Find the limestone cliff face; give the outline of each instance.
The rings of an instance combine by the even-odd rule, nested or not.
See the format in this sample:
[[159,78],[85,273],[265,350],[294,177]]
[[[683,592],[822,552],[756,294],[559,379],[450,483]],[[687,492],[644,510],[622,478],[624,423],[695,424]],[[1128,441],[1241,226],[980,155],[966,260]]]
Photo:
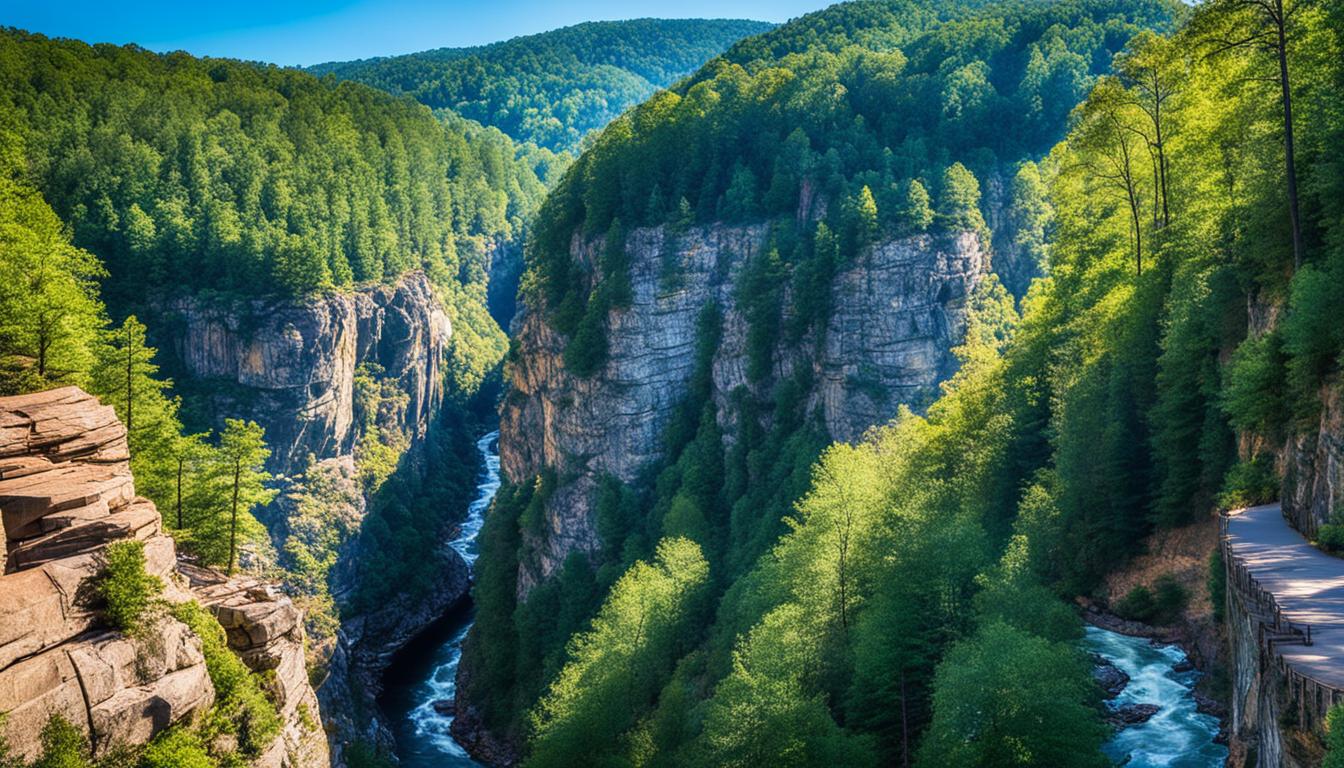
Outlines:
[[151,329],[160,348],[171,351],[178,383],[198,392],[213,417],[249,418],[264,426],[272,452],[271,470],[286,475],[301,470],[310,454],[320,459],[349,454],[360,433],[355,417],[355,374],[360,365],[374,364],[382,370],[374,377],[392,383],[404,395],[405,409],[392,417],[393,426],[413,441],[424,435],[443,397],[443,360],[452,328],[424,273],[414,272],[392,286],[378,286],[302,300],[226,300],[191,296],[164,302]]
[[[722,339],[712,361],[713,394],[721,425],[730,426],[737,418],[730,396],[738,387],[753,387],[747,377],[747,324],[736,302],[736,279],[743,266],[764,247],[768,235],[765,226],[709,226],[675,237],[662,227],[632,231],[627,241],[633,291],[631,307],[611,313],[605,324],[610,352],[606,367],[590,378],[572,376],[563,366],[564,337],[554,331],[542,314],[525,309],[515,324],[518,352],[510,374],[512,389],[501,410],[501,463],[507,479],[518,483],[549,469],[562,481],[546,505],[546,535],[519,578],[523,592],[555,571],[571,551],[594,551],[599,544],[591,511],[598,480],[607,473],[628,482],[659,456],[662,432],[686,393],[695,362],[698,317],[706,304],[717,303],[722,313]],[[956,368],[951,350],[964,336],[966,299],[985,272],[987,257],[976,233],[924,236],[881,242],[863,252],[835,278],[831,287],[833,312],[827,326],[796,344],[775,343],[772,378],[784,378],[805,367],[813,375],[809,403],[836,440],[855,440],[866,428],[892,418],[901,404],[921,401]],[[574,243],[574,258],[593,270],[602,242]],[[676,274],[675,288],[663,276]]]
[[[0,731],[20,756],[31,759],[41,750],[37,735],[51,716],[60,715],[87,735],[97,755],[117,746],[143,744],[165,728],[200,717],[216,700],[199,639],[186,625],[164,615],[144,637],[131,638],[106,626],[89,581],[102,572],[101,551],[112,541],[133,539],[144,542],[147,572],[162,579],[170,603],[198,598],[212,608],[212,599],[194,592],[197,584],[178,563],[173,540],[165,534],[155,505],[136,495],[129,465],[125,430],[111,409],[77,388],[70,387],[0,400],[0,515],[5,541],[4,575],[0,577],[0,711],[6,714]],[[277,693],[287,725],[258,763],[266,768],[316,768],[330,764],[323,734],[305,735],[319,716],[314,694],[303,671],[301,618],[291,602],[254,581],[242,598],[230,604],[239,615],[224,622],[232,645],[254,669],[277,668]],[[287,611],[288,629],[254,617]],[[297,658],[297,667],[269,663],[261,658]],[[298,702],[312,702],[304,717]],[[215,574],[216,583],[233,583]]]

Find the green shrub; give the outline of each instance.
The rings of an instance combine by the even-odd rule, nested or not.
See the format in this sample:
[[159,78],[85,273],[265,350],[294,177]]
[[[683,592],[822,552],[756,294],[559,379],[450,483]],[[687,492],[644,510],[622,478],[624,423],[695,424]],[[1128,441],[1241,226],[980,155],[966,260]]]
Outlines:
[[43,728],[40,737],[42,748],[41,756],[30,768],[93,768],[90,745],[85,735],[66,719],[59,715],[52,715]]
[[215,713],[225,730],[237,736],[241,752],[254,757],[273,740],[280,730],[281,720],[275,704],[267,698],[260,679],[228,648],[226,635],[222,627],[210,613],[196,602],[190,602],[173,607],[174,616],[187,625],[201,638],[208,673],[216,692]]
[[1317,531],[1316,543],[1320,548],[1332,553],[1344,552],[1344,523],[1335,520],[1330,523],[1321,526]]
[[161,580],[145,572],[144,543],[139,541],[122,541],[110,544],[104,552],[104,569],[96,585],[97,593],[105,601],[105,614],[110,624],[124,632],[132,632],[142,629],[142,619],[156,597],[161,593],[163,586]]
[[1281,337],[1276,333],[1246,339],[1238,348],[1224,371],[1222,406],[1228,416],[1230,424],[1238,431],[1248,431],[1272,439],[1280,434],[1287,421],[1287,407],[1285,390],[1286,364]]
[[1188,601],[1188,592],[1174,577],[1168,574],[1159,577],[1154,583],[1154,604],[1155,610],[1154,619],[1159,623],[1171,623],[1179,618]]
[[1326,753],[1321,764],[1322,768],[1344,768],[1344,704],[1336,704],[1327,712],[1325,727],[1325,741]]
[[217,763],[210,756],[199,735],[191,730],[179,727],[175,727],[161,733],[152,740],[141,755],[139,768],[216,768]]
[[1152,617],[1154,609],[1154,598],[1152,592],[1148,587],[1140,585],[1133,588],[1115,605],[1115,613],[1123,619],[1146,622]]
[[1132,588],[1115,606],[1115,613],[1124,619],[1153,624],[1169,624],[1178,619],[1188,599],[1188,595],[1186,589],[1170,575],[1163,575],[1155,580],[1151,588],[1141,585]]
[[1260,455],[1249,461],[1241,461],[1231,467],[1224,480],[1224,488],[1218,498],[1218,505],[1223,509],[1241,509],[1271,502],[1279,496],[1279,480],[1273,466],[1273,459],[1266,455]]

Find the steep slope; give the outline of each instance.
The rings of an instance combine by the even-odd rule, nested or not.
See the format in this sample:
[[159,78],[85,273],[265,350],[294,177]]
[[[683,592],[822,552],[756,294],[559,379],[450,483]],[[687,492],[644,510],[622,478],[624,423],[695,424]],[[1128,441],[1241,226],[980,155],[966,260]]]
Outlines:
[[[469,487],[474,458],[464,404],[486,384],[506,349],[506,338],[486,309],[486,284],[498,253],[513,251],[544,190],[531,165],[503,133],[357,83],[323,81],[307,73],[234,61],[154,54],[134,47],[94,46],[7,30],[0,32],[0,115],[5,179],[32,201],[53,235],[27,236],[28,209],[15,213],[16,252],[30,259],[9,270],[23,290],[5,291],[5,359],[13,392],[32,389],[30,354],[9,333],[41,313],[55,282],[37,280],[28,263],[56,268],[43,249],[67,238],[74,270],[58,288],[88,299],[62,329],[80,351],[37,377],[37,384],[101,381],[106,393],[119,393],[124,376],[100,376],[95,358],[121,343],[136,376],[116,402],[121,409],[136,401],[135,458],[155,473],[142,484],[162,505],[174,501],[173,488],[187,488],[186,511],[172,520],[180,529],[214,521],[202,513],[222,500],[193,451],[214,450],[210,439],[181,441],[180,435],[223,429],[230,419],[251,419],[264,429],[280,501],[257,513],[270,532],[250,528],[243,549],[247,568],[285,568],[287,587],[306,611],[315,679],[331,661],[360,656],[358,648],[338,648],[340,601],[359,604],[344,615],[385,611],[405,629],[375,638],[380,645],[412,634],[467,588],[456,553],[435,547],[435,537],[465,508],[471,490],[423,472],[461,473]],[[107,316],[137,315],[149,328],[116,336],[100,333]],[[331,713],[356,704],[333,694]],[[343,718],[364,732],[372,717]],[[167,394],[156,365],[176,384]],[[420,615],[397,600],[425,607]]]
[[604,126],[622,112],[691,72],[740,38],[767,30],[772,25],[754,21],[686,19],[640,19],[627,21],[591,22],[479,47],[438,49],[409,55],[322,64],[308,68],[311,72],[362,82],[397,94],[407,94],[434,109],[447,109],[501,130],[519,142],[529,142],[557,151],[574,151],[587,133]]
[[[34,759],[43,749],[39,736],[52,718],[62,718],[102,756],[118,748],[142,748],[172,726],[194,728],[217,703],[218,662],[206,641],[173,610],[146,618],[153,625],[128,634],[110,626],[106,604],[93,597],[106,574],[108,544],[133,540],[143,546],[145,572],[160,584],[167,602],[180,606],[196,599],[219,620],[213,629],[254,673],[275,671],[272,704],[282,721],[267,743],[245,746],[254,765],[281,768],[316,768],[330,764],[317,701],[305,673],[302,617],[290,600],[265,583],[234,581],[212,571],[180,563],[153,503],[136,495],[128,463],[126,431],[110,407],[74,387],[0,399],[0,513],[6,544],[5,573],[0,579],[0,711],[6,712],[0,735],[21,758]],[[221,744],[211,746],[222,759],[235,749]],[[221,708],[217,728],[234,716]]]
[[[478,618],[461,670],[458,730],[482,723],[518,747],[524,711],[533,734],[567,703],[575,683],[555,677],[569,657],[563,646],[600,605],[623,605],[617,592],[669,541],[685,538],[698,545],[715,576],[705,609],[685,608],[681,650],[647,663],[668,673],[679,659],[715,681],[725,672],[734,639],[758,619],[756,563],[784,536],[824,445],[857,439],[910,407],[924,409],[959,365],[955,347],[998,346],[1016,315],[1014,301],[989,274],[1000,269],[1018,291],[1039,271],[1049,211],[1036,161],[1067,132],[1067,115],[1130,37],[1145,28],[1168,28],[1180,12],[1173,4],[1084,1],[992,4],[862,2],[839,5],[742,42],[693,76],[615,121],[596,139],[545,202],[529,245],[519,330],[508,368],[513,387],[502,408],[501,451],[507,481],[484,537]],[[556,745],[584,714],[557,717]],[[464,731],[463,742],[490,740]]]

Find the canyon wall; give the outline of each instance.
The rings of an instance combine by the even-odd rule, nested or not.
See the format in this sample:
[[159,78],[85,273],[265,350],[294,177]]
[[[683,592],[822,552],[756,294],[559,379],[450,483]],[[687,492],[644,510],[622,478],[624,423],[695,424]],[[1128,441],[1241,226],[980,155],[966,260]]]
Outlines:
[[0,581],[0,732],[19,756],[31,759],[40,751],[39,733],[53,715],[62,717],[86,735],[98,756],[118,746],[144,744],[169,726],[198,720],[214,704],[215,696],[199,637],[169,614],[155,616],[149,631],[131,637],[110,627],[91,585],[103,571],[102,551],[115,540],[143,541],[147,572],[161,580],[169,603],[197,600],[221,619],[231,648],[255,671],[276,670],[273,692],[284,720],[282,732],[254,763],[263,768],[317,768],[330,764],[316,699],[303,668],[303,629],[300,615],[291,602],[263,582],[241,582],[178,562],[173,540],[163,532],[161,518],[153,503],[135,495],[125,431],[112,409],[75,387],[0,399],[0,515],[5,541],[4,573]]
[[[775,339],[767,382],[748,381],[747,323],[738,304],[736,285],[742,268],[766,245],[767,227],[714,225],[674,235],[665,226],[635,230],[626,239],[633,299],[629,307],[609,313],[605,327],[610,352],[605,366],[592,377],[573,376],[562,364],[566,338],[554,331],[544,315],[526,308],[515,322],[517,352],[509,371],[512,388],[501,409],[501,462],[507,480],[518,483],[549,470],[561,481],[546,503],[544,536],[521,561],[520,593],[555,572],[571,551],[594,552],[600,545],[592,512],[599,479],[608,474],[628,483],[660,455],[663,431],[687,392],[695,364],[699,315],[707,304],[719,305],[723,331],[712,361],[712,394],[720,424],[728,429],[738,417],[732,400],[735,390],[761,388],[804,369],[811,373],[807,402],[835,440],[855,440],[869,427],[892,418],[902,404],[925,403],[958,365],[951,349],[965,336],[967,299],[987,269],[987,254],[975,232],[886,240],[864,249],[837,274],[831,285],[832,312],[826,325],[793,344]],[[603,241],[575,242],[572,254],[587,270],[595,271]],[[787,294],[784,303],[785,324],[792,312]]]
[[264,426],[271,451],[270,470],[284,476],[302,471],[310,455],[320,460],[349,454],[362,432],[356,416],[356,375],[361,365],[380,387],[386,383],[400,393],[398,411],[378,414],[380,427],[397,429],[413,442],[423,437],[443,398],[443,372],[451,325],[426,275],[413,271],[394,285],[381,285],[301,300],[228,299],[216,297],[182,297],[160,303],[150,324],[153,339],[170,357],[169,371],[182,391],[217,425],[225,417],[251,419]]
[[1290,437],[1281,454],[1280,463],[1283,479],[1282,501],[1285,513],[1296,528],[1309,538],[1314,537],[1319,527],[1334,520],[1344,499],[1344,397],[1338,382],[1329,382],[1320,390],[1320,415],[1311,428],[1299,431]]

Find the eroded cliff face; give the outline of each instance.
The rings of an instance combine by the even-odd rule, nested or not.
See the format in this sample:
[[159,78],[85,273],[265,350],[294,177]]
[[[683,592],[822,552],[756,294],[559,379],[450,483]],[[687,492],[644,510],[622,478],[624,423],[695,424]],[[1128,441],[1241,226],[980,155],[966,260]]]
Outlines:
[[195,394],[215,422],[226,417],[252,419],[266,428],[273,472],[288,475],[302,470],[309,455],[321,460],[350,453],[361,434],[356,415],[355,373],[362,365],[378,383],[389,382],[403,395],[404,407],[397,413],[384,415],[382,426],[396,429],[413,442],[423,437],[442,399],[445,351],[451,332],[450,322],[424,273],[412,272],[392,286],[378,286],[302,300],[242,300],[199,297],[178,298],[165,302],[150,329],[161,348],[172,352],[177,383]]
[[[111,409],[77,388],[70,387],[0,400],[0,514],[5,540],[5,568],[0,580],[0,712],[6,713],[0,731],[18,755],[31,760],[40,753],[39,733],[50,717],[57,714],[85,733],[99,756],[116,746],[144,744],[165,728],[201,717],[216,700],[199,639],[185,624],[163,614],[143,636],[130,637],[107,626],[90,583],[102,572],[102,551],[113,541],[134,539],[144,542],[147,572],[161,579],[169,603],[198,599],[217,614],[228,631],[230,645],[254,669],[277,669],[276,693],[285,721],[284,731],[256,763],[267,768],[315,768],[329,764],[325,737],[311,726],[321,718],[303,668],[302,618],[291,602],[260,582],[248,582],[234,590],[227,617],[189,571],[205,574],[216,584],[232,585],[238,582],[178,563],[174,541],[163,532],[160,515],[152,503],[135,495],[124,428]],[[287,623],[262,619],[284,613]]]
[[[501,409],[501,463],[507,480],[517,483],[551,470],[560,482],[546,504],[545,533],[520,570],[521,593],[553,573],[572,551],[594,552],[599,545],[592,512],[597,484],[605,474],[630,482],[660,455],[663,431],[688,389],[695,362],[698,317],[705,306],[716,302],[722,313],[722,336],[712,360],[712,393],[721,426],[731,427],[737,418],[732,392],[762,386],[748,381],[747,323],[736,300],[737,277],[746,263],[766,245],[766,226],[716,226],[695,228],[677,237],[663,227],[634,230],[626,240],[634,299],[628,308],[610,313],[606,325],[610,359],[592,378],[572,376],[563,366],[564,337],[554,331],[543,314],[526,310],[515,323],[518,351],[510,373],[512,390]],[[853,440],[869,427],[892,418],[901,404],[923,402],[957,366],[951,350],[964,336],[967,299],[987,269],[987,257],[976,233],[924,236],[881,242],[865,250],[836,276],[831,287],[833,312],[824,330],[810,332],[799,344],[774,343],[771,380],[784,379],[803,367],[812,373],[808,402],[835,440]],[[574,244],[574,258],[592,270],[603,245],[601,241]],[[792,312],[786,294],[784,316]]]
[[1338,513],[1344,496],[1344,396],[1338,383],[1332,382],[1324,386],[1320,394],[1320,416],[1314,428],[1294,434],[1287,442],[1280,462],[1284,477],[1282,501],[1285,513],[1297,529],[1310,538],[1314,537],[1319,527],[1332,521]]

